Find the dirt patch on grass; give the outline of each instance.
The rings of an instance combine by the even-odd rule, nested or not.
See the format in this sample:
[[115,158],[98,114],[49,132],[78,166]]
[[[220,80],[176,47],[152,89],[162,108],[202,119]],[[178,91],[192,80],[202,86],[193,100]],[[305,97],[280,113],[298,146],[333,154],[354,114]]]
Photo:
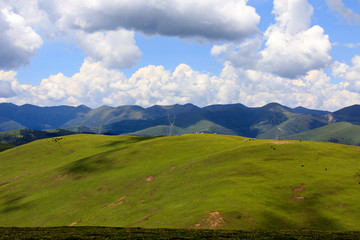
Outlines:
[[176,166],[176,165],[173,166],[169,168],[172,170],[173,170],[177,167]]
[[354,150],[359,151],[360,151],[360,148]]
[[69,225],[67,226],[71,226],[69,227],[77,225],[78,223],[79,222],[74,222]]
[[306,199],[302,196],[295,196],[294,199],[297,200],[303,200]]
[[215,229],[215,228],[223,226],[225,223],[225,221],[221,216],[219,212],[211,212],[207,218],[202,219],[199,223],[195,224],[195,228],[206,229]]
[[154,177],[152,176],[150,176],[145,179],[147,182],[150,182],[154,180]]
[[104,209],[115,206],[125,203],[121,200],[123,200],[127,197],[126,195],[122,197],[116,201],[109,204],[101,208]]
[[159,186],[156,186],[156,188],[152,190],[151,194],[149,195],[154,195],[159,188],[161,186],[157,185]]
[[69,150],[68,149],[67,154],[70,154],[74,152],[74,150]]
[[300,187],[293,188],[292,191],[294,193],[301,192],[305,190],[305,186],[306,186],[303,182]]
[[271,142],[271,143],[279,145],[282,144],[294,144],[294,142],[286,141],[273,141],[275,142]]

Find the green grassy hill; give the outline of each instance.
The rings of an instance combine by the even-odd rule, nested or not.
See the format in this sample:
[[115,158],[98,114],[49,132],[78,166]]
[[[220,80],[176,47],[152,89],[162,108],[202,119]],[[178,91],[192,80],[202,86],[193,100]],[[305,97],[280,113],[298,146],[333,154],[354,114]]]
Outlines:
[[354,145],[360,145],[360,126],[356,125],[346,122],[338,122],[340,123],[335,123],[322,127],[308,131],[303,132],[295,135],[288,136],[285,138],[290,139],[315,141],[332,142]]
[[212,122],[206,120],[202,120],[198,122],[185,128],[176,127],[176,126],[172,127],[172,128],[168,125],[161,125],[144,129],[144,130],[137,131],[132,133],[125,134],[125,135],[142,136],[168,136],[172,131],[172,135],[178,135],[198,133],[212,133],[217,134],[236,135],[236,132],[233,131],[229,129],[223,127]]
[[307,228],[311,230],[358,230],[360,226],[359,210],[360,206],[360,151],[358,147],[327,143],[297,141],[275,142],[268,140],[247,141],[244,137],[204,134],[152,138],[120,136],[76,135],[35,141],[0,153],[0,226],[41,226],[88,225],[159,228],[210,228],[259,230],[296,229]]

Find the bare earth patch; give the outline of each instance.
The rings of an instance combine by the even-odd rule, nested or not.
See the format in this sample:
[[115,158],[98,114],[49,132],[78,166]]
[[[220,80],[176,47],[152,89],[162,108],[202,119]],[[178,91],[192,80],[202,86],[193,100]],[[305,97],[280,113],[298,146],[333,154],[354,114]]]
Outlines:
[[170,168],[172,170],[174,170],[176,167],[176,165],[175,165]]
[[221,216],[219,212],[211,212],[207,218],[202,219],[199,223],[195,224],[196,229],[197,228],[206,229],[215,229],[215,228],[223,226],[225,223],[225,221]]
[[292,191],[294,193],[301,192],[305,190],[305,186],[306,186],[303,182],[300,187],[293,188]]
[[123,200],[128,196],[124,196],[122,197],[116,201],[107,205],[103,207],[102,208],[102,209],[106,209],[106,208],[115,206],[125,203],[121,200]]
[[74,152],[74,150],[69,150],[68,149],[67,154],[70,154]]
[[270,143],[277,144],[279,145],[280,144],[294,144],[294,142],[286,141],[275,141]]
[[150,182],[154,180],[154,177],[152,176],[150,176],[144,180],[148,181],[146,182]]
[[295,196],[294,199],[299,200],[303,200],[306,199],[302,196]]
[[356,151],[360,151],[360,148],[359,148],[357,149],[356,150]]
[[74,222],[69,225],[67,226],[71,226],[69,227],[77,225],[78,223],[79,222]]

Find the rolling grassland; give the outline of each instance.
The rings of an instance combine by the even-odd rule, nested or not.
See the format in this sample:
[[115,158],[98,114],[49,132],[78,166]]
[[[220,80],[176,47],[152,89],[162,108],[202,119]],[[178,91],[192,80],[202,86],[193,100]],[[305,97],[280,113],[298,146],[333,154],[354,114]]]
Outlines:
[[100,226],[113,227],[172,228],[181,229],[214,229],[271,231],[284,230],[357,231],[360,227],[359,211],[360,207],[360,147],[328,143],[297,141],[251,140],[246,138],[224,135],[197,134],[169,137],[143,137],[88,135],[74,135],[40,140],[0,152],[0,227]]

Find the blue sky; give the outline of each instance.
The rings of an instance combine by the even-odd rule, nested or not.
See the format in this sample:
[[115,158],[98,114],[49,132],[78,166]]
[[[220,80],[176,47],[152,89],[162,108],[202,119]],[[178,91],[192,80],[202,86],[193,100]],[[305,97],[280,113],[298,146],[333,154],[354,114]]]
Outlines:
[[0,102],[27,103],[46,106],[59,105],[78,105],[83,104],[93,107],[104,105],[116,106],[128,104],[135,104],[143,106],[193,103],[200,106],[213,104],[242,103],[248,106],[261,106],[270,102],[276,102],[293,107],[299,106],[329,110],[334,110],[360,102],[360,0],[212,0],[201,1],[157,0],[76,1],[64,0],[16,0],[12,1],[0,0],[0,34],[5,37],[0,41]]

